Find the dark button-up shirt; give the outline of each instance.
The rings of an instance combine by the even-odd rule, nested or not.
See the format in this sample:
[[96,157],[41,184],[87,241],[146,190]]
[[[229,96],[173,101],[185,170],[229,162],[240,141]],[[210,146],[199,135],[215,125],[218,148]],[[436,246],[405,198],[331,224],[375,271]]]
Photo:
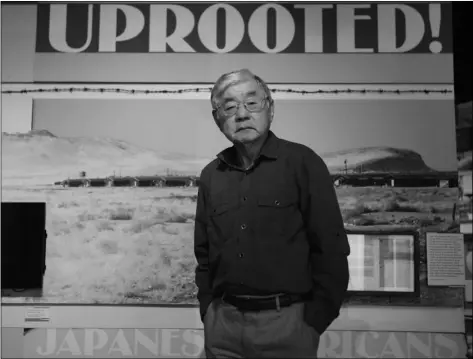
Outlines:
[[253,167],[245,170],[240,167],[235,147],[231,147],[218,154],[217,158],[203,169],[200,178],[195,226],[195,253],[198,264],[196,271],[196,281],[202,319],[212,299],[226,292],[233,294],[271,294],[282,293],[299,294],[312,293],[312,298],[305,306],[305,320],[321,335],[338,315],[348,286],[349,275],[347,258],[350,250],[338,202],[330,174],[323,160],[311,149],[303,145],[280,139],[270,132]]

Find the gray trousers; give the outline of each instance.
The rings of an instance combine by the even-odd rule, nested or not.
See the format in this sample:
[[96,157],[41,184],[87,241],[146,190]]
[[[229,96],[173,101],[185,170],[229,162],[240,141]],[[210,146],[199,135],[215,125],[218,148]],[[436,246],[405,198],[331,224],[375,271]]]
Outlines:
[[214,300],[210,305],[204,318],[205,349],[204,353],[206,358],[317,358],[320,335],[303,320],[304,303],[297,303],[278,309],[255,312],[243,312],[219,298]]

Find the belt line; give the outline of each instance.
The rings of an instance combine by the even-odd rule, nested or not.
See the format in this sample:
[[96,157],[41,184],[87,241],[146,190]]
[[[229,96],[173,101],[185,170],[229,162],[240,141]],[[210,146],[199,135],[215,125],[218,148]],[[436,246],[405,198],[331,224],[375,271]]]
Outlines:
[[[273,299],[274,297],[276,304],[276,310],[279,312],[281,309],[280,301],[280,297],[285,295],[284,293],[280,293],[278,294],[269,296],[261,297],[257,297],[239,296],[235,296],[235,297],[243,299]],[[224,300],[225,296],[226,298],[226,294],[225,291],[222,295],[221,300],[225,301]]]
[[[285,293],[277,293],[279,294],[274,294],[261,296],[257,295],[234,295],[234,297],[246,299],[270,299],[275,298],[280,296],[289,295]],[[227,295],[226,294],[225,292],[223,296]]]

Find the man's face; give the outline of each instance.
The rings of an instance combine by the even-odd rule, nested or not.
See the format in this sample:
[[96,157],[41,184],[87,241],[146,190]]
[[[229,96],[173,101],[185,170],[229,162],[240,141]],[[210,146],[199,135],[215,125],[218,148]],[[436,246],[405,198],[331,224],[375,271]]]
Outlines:
[[223,114],[223,111],[219,111],[213,116],[222,133],[232,142],[245,143],[251,143],[266,135],[269,130],[273,115],[273,106],[267,98],[262,109],[256,112],[251,112],[246,109],[244,105],[245,101],[250,104],[258,103],[265,99],[266,95],[264,91],[252,77],[242,78],[227,87],[221,95],[217,97],[218,105],[223,108],[230,108],[237,105],[237,110],[235,114],[230,116]]

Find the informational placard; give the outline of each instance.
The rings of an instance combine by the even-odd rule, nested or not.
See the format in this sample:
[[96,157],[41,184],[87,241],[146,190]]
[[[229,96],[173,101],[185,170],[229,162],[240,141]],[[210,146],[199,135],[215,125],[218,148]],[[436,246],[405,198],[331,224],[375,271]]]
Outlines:
[[50,318],[49,307],[45,307],[41,306],[42,307],[27,307],[25,311],[25,323],[45,322],[49,323],[50,322]]
[[461,286],[465,284],[465,256],[464,249],[463,234],[459,233],[427,233],[427,271],[428,285],[433,286]]

